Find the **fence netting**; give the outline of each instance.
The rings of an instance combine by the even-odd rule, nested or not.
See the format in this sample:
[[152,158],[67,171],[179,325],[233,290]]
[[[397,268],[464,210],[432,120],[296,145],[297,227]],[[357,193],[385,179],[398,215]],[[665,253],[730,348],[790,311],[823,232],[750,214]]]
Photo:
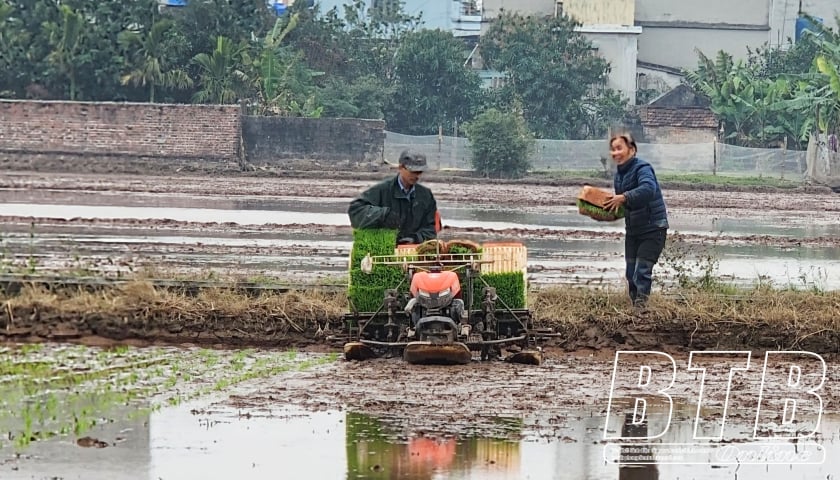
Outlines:
[[[658,173],[713,174],[736,176],[771,177],[794,180],[804,180],[808,178],[809,165],[805,151],[749,148],[712,142],[693,144],[638,144],[638,155],[653,165]],[[603,171],[611,166],[607,141],[597,140],[537,140],[535,150],[530,159],[532,171],[561,172]],[[383,153],[385,161],[396,162],[401,151],[409,149],[423,153],[433,168],[447,170],[472,170],[472,156],[469,140],[461,137],[441,136],[411,136],[387,131]],[[835,173],[840,174],[835,162]]]

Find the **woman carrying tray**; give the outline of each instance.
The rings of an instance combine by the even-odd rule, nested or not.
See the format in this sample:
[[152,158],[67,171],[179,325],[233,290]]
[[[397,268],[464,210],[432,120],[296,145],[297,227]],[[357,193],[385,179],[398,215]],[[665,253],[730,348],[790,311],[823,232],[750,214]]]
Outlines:
[[604,208],[615,213],[623,206],[626,231],[625,242],[626,277],[628,282],[630,299],[636,307],[644,307],[651,292],[653,267],[658,261],[666,241],[668,225],[666,206],[654,170],[650,164],[638,158],[636,143],[629,134],[613,135],[610,141],[611,155],[617,166],[614,182],[615,194],[610,196],[604,203]]

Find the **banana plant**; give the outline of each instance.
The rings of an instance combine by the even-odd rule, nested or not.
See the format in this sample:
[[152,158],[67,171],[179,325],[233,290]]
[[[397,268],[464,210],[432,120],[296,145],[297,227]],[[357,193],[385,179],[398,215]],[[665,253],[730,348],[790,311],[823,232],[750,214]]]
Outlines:
[[838,29],[834,30],[820,25],[816,31],[808,31],[807,33],[819,48],[819,53],[815,59],[812,70],[806,79],[810,84],[812,92],[811,98],[814,102],[815,126],[823,133],[837,133],[840,128],[840,70],[840,16],[836,17]]
[[773,114],[773,128],[778,128],[785,135],[793,146],[803,150],[815,125],[814,107],[819,101],[813,94],[813,89],[810,83],[801,79],[779,78],[776,83],[777,87],[780,91],[776,102],[770,104],[769,108]]
[[819,55],[816,60],[817,71],[826,77],[825,80],[827,84],[823,87],[827,97],[823,107],[819,113],[817,120],[820,130],[824,132],[835,132],[840,124],[840,75],[838,72],[837,64],[830,61],[823,55]]
[[264,114],[318,117],[323,109],[318,107],[312,94],[312,78],[320,74],[310,70],[306,65],[301,53],[292,51],[284,47],[283,40],[297,27],[300,13],[294,13],[291,17],[278,19],[272,29],[266,36],[253,60],[249,59],[245,62],[250,65],[252,87],[255,93],[258,113]]

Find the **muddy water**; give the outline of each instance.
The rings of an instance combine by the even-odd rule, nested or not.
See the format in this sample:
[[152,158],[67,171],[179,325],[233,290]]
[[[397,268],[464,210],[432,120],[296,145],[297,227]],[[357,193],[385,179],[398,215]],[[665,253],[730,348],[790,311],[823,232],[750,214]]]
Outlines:
[[[826,478],[840,470],[838,439],[840,435],[840,417],[824,418],[821,427],[825,440],[814,442],[759,441],[722,444],[692,440],[693,423],[685,418],[673,423],[665,440],[658,440],[660,460],[642,465],[617,462],[621,446],[641,448],[649,443],[604,441],[604,416],[573,410],[550,437],[521,438],[522,418],[499,418],[512,439],[453,434],[401,435],[389,430],[387,422],[360,412],[341,410],[312,411],[278,405],[270,410],[212,406],[203,400],[163,409],[128,421],[105,424],[91,429],[85,436],[104,443],[103,448],[81,445],[77,439],[55,439],[37,443],[18,456],[6,452],[0,464],[0,476],[5,479],[57,478],[70,479],[267,479],[288,478],[347,479],[597,479],[609,480],[693,478],[700,479],[750,479],[803,479]],[[747,456],[752,452],[770,452],[785,460],[767,464]],[[679,447],[683,453],[678,460],[664,458]],[[742,465],[729,456],[740,452]]]
[[[635,427],[624,417],[626,398],[616,396],[615,407],[608,411],[608,384],[613,364],[609,353],[596,356],[549,353],[545,365],[538,367],[476,362],[460,367],[423,367],[385,359],[361,363],[338,361],[327,355],[262,350],[232,351],[162,348],[107,350],[50,344],[25,348],[0,348],[3,372],[0,384],[0,479],[228,479],[232,478],[407,479],[641,479],[674,478],[721,479],[795,479],[830,478],[840,470],[840,419],[837,415],[838,366],[835,359],[828,358],[821,416],[812,415],[815,402],[801,401],[793,428],[801,432],[817,431],[811,440],[754,439],[756,394],[766,388],[758,354],[753,367],[735,376],[722,441],[694,440],[695,402],[700,388],[696,374],[686,371],[686,355],[674,355],[674,414],[652,402],[645,423]],[[720,408],[723,383],[710,376],[704,414]],[[112,385],[147,395],[101,401]],[[57,428],[80,417],[97,420],[82,430]],[[653,461],[641,466],[635,449],[658,448]],[[792,428],[761,420],[758,431],[780,433]],[[802,383],[813,382],[813,360],[802,363]],[[699,437],[715,437],[715,421],[700,426]],[[771,379],[785,378],[783,364],[770,367]],[[22,432],[32,432],[33,442],[20,442]],[[650,363],[657,377],[662,365]],[[611,440],[620,430],[625,441]],[[74,395],[82,402],[65,402]],[[22,384],[25,395],[14,394]],[[639,437],[660,435],[649,441]]]
[[[37,226],[38,232],[32,238],[24,225],[19,233],[5,233],[3,240],[6,250],[16,255],[18,264],[25,265],[28,257],[34,253],[41,268],[52,269],[71,268],[80,261],[89,267],[112,270],[119,264],[162,266],[198,275],[210,268],[246,276],[291,277],[314,282],[333,277],[337,280],[346,274],[346,264],[351,244],[348,232],[339,234],[248,232],[217,230],[179,231],[163,225],[146,230],[129,227],[85,227],[69,234],[51,233],[49,226]],[[709,236],[707,244],[692,248],[700,257],[705,250],[719,261],[716,274],[722,281],[745,285],[762,282],[784,287],[833,289],[840,288],[840,248],[829,245],[762,245],[745,240],[736,242],[721,240]],[[524,240],[529,247],[529,279],[532,285],[573,284],[617,285],[621,283],[624,262],[620,234],[616,233],[614,238],[605,238],[558,235]],[[666,261],[658,271],[667,272]],[[705,266],[697,261],[698,272]]]
[[[36,254],[39,268],[62,269],[79,258],[101,270],[116,271],[112,264],[130,264],[135,267],[164,265],[182,273],[199,274],[209,268],[249,276],[280,276],[308,282],[333,281],[346,274],[346,259],[351,245],[346,206],[362,184],[329,179],[285,180],[237,179],[230,188],[212,184],[214,180],[143,179],[109,185],[95,177],[68,183],[63,179],[28,179],[33,189],[0,188],[0,217],[35,220],[37,234],[31,238],[23,223],[6,231],[4,246],[19,264],[26,264],[27,256]],[[702,256],[706,250],[719,260],[716,274],[724,281],[746,286],[762,282],[784,287],[840,289],[840,248],[831,239],[840,237],[840,222],[836,221],[837,198],[828,196],[818,198],[825,211],[811,209],[816,197],[785,195],[772,202],[763,194],[669,191],[671,231],[694,236],[694,253]],[[444,224],[477,240],[512,234],[524,239],[529,248],[529,277],[534,286],[557,284],[620,285],[623,279],[622,222],[598,223],[579,215],[572,203],[576,188],[562,187],[494,185],[486,188],[437,186]],[[84,226],[81,219],[99,219],[105,223],[93,228]],[[188,232],[180,226],[199,225]],[[470,197],[456,192],[474,190]]]
[[[312,223],[322,225],[345,226],[350,224],[345,210],[349,199],[331,198],[319,199],[303,198],[267,200],[261,199],[249,200],[157,198],[151,201],[145,196],[132,198],[100,196],[85,197],[70,204],[54,204],[44,203],[49,197],[38,203],[0,203],[0,215],[68,219],[77,218],[126,219],[167,219],[186,222],[230,222],[246,225],[262,225],[266,224],[287,225]],[[702,212],[677,212],[670,215],[671,229],[682,233],[718,235],[769,235],[799,237],[828,236],[840,236],[840,223],[814,219],[809,212],[785,211],[770,218],[762,217],[745,218],[730,209],[707,209]],[[543,229],[560,232],[583,229],[610,232],[623,232],[622,222],[598,224],[578,214],[576,208],[571,206],[533,209],[507,208],[500,206],[479,209],[441,202],[440,207],[446,225],[463,228],[511,229]]]

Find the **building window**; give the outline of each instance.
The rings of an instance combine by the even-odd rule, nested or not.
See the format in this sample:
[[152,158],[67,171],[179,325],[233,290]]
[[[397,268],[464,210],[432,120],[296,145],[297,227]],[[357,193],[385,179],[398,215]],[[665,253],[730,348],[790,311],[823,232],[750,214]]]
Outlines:
[[481,10],[478,4],[477,0],[462,0],[461,3],[461,16],[481,16]]
[[555,6],[555,18],[560,17],[564,15],[563,6],[563,1],[561,0],[557,0]]

